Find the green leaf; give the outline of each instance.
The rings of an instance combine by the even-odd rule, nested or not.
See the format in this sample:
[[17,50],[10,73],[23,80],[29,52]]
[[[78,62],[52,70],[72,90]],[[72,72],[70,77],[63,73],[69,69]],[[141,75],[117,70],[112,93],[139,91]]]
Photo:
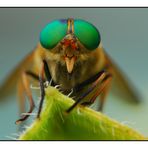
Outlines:
[[116,121],[111,119],[103,114],[99,112],[97,112],[89,108],[79,105],[76,107],[69,113],[64,112],[75,102],[70,98],[69,98],[61,93],[56,89],[52,87],[48,87],[46,90],[46,95],[43,109],[41,113],[40,119],[36,119],[28,129],[21,135],[19,139],[22,140],[145,140],[144,136],[140,134],[134,130],[124,125],[123,125]]

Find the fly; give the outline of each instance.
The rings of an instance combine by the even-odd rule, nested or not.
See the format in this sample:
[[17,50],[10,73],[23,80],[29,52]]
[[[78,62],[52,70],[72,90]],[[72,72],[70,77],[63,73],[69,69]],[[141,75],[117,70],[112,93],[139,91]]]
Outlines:
[[21,111],[24,112],[24,104],[25,96],[27,96],[30,104],[30,108],[26,115],[24,115],[15,123],[19,123],[27,119],[34,108],[34,103],[30,87],[30,81],[36,82],[40,82],[41,95],[41,99],[37,117],[39,118],[45,94],[44,84],[47,80],[52,86],[59,85],[65,95],[68,95],[72,90],[71,96],[75,96],[75,103],[66,110],[69,112],[78,104],[85,106],[89,106],[94,103],[94,102],[98,96],[100,102],[98,110],[102,111],[106,97],[110,89],[112,82],[115,80],[118,90],[122,96],[126,95],[126,98],[129,98],[135,102],[139,102],[139,99],[132,87],[129,84],[127,80],[122,72],[107,54],[104,49],[102,45],[101,38],[99,31],[94,25],[84,20],[78,19],[69,19],[61,19],[52,21],[46,25],[43,29],[40,34],[40,38],[39,42],[36,47],[15,69],[9,76],[0,89],[0,97],[1,99],[8,95],[12,89],[17,83],[17,89]]

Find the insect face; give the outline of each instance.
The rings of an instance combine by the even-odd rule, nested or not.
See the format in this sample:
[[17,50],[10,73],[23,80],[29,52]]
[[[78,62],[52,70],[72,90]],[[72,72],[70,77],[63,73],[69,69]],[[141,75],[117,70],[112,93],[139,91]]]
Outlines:
[[85,57],[90,57],[86,54],[94,50],[99,46],[100,42],[100,35],[98,30],[91,24],[90,23],[83,20],[75,19],[76,20],[72,19],[65,20],[67,19],[60,19],[62,20],[57,20],[53,21],[46,26],[41,33],[40,38],[40,42],[43,47],[56,55],[58,55],[57,61],[61,63],[62,65],[65,64],[67,68],[67,73],[72,73],[74,67],[77,63],[79,60],[79,62],[88,59]]

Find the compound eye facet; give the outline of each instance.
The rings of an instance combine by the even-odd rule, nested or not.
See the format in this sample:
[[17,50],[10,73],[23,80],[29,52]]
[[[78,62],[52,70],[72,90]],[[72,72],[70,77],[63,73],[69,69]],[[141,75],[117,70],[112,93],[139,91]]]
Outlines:
[[61,19],[59,20],[55,20],[46,25],[43,29],[40,34],[40,42],[43,47],[50,50],[51,49],[53,49],[65,36],[67,32],[67,19]]
[[96,27],[88,22],[86,21],[77,19],[77,20],[74,21],[74,33],[79,40],[88,50],[92,50],[96,49],[99,45],[101,40],[100,34]]

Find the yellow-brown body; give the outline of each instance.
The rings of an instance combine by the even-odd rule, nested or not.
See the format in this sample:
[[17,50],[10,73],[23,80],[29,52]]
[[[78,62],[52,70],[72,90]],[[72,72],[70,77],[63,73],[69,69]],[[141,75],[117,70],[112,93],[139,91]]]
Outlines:
[[[92,85],[96,86],[93,90],[85,99],[80,102],[83,103],[91,103],[95,101],[95,99],[98,95],[100,96],[101,108],[102,109],[105,99],[111,85],[112,79],[117,84],[116,91],[123,97],[129,98],[132,100],[138,101],[139,100],[137,96],[128,82],[124,75],[121,71],[106,53],[103,48],[101,41],[97,48],[93,50],[88,50],[77,38],[74,34],[74,22],[72,19],[68,19],[68,27],[67,34],[54,48],[50,50],[45,48],[39,43],[35,49],[22,61],[10,75],[8,78],[0,88],[0,100],[4,100],[5,96],[9,95],[11,90],[17,86],[18,93],[21,109],[24,112],[24,100],[25,98],[24,93],[26,93],[29,98],[30,103],[31,107],[29,112],[32,112],[34,105],[32,96],[30,86],[34,81],[37,86],[39,82],[26,75],[27,70],[38,76],[42,75],[41,77],[46,79],[43,61],[44,59],[47,63],[52,80],[55,84],[59,85],[64,94],[70,93],[71,89],[92,77],[98,73],[105,70],[105,76],[98,78],[98,84],[93,83],[85,86],[82,90],[78,92],[74,92],[73,96],[75,96],[75,100],[79,99],[83,93],[87,92],[89,87]],[[107,76],[109,73],[109,77]]]

